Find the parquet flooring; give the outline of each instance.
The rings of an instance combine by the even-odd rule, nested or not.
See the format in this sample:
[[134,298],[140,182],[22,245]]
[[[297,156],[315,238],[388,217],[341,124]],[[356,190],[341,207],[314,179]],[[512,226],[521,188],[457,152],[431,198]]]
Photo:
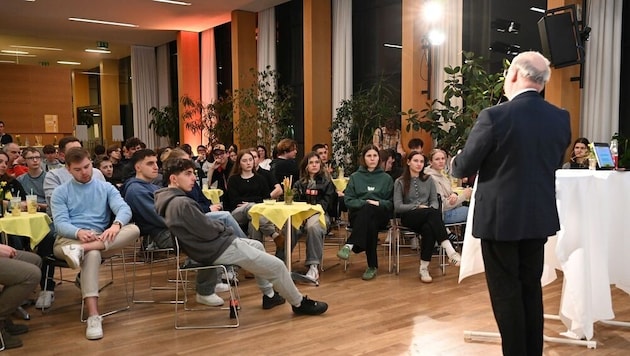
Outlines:
[[[241,278],[240,289],[241,300],[240,327],[236,329],[190,330],[174,330],[174,305],[164,304],[134,304],[129,311],[106,317],[103,323],[105,337],[98,341],[85,340],[85,325],[79,321],[80,303],[60,309],[62,305],[80,301],[80,292],[71,282],[57,286],[54,310],[43,315],[32,307],[27,308],[33,317],[27,323],[31,329],[29,333],[21,336],[25,347],[3,352],[8,355],[238,355],[478,355],[489,356],[502,354],[497,341],[479,342],[466,342],[463,337],[463,330],[497,331],[491,310],[484,275],[476,275],[457,284],[458,269],[448,266],[446,275],[442,276],[435,260],[431,265],[433,284],[422,284],[417,277],[418,257],[402,257],[400,275],[387,274],[387,260],[381,256],[379,274],[375,280],[366,282],[359,279],[365,268],[365,256],[355,255],[347,272],[343,272],[343,265],[322,272],[320,287],[299,285],[300,290],[314,299],[326,301],[329,305],[328,313],[318,317],[294,316],[288,304],[269,310],[261,310],[261,297],[254,280]],[[545,343],[545,355],[626,355],[630,353],[630,329],[595,324],[595,337],[599,347],[594,351],[583,347]],[[100,303],[101,311],[120,305],[123,301],[122,267],[115,266],[116,282],[101,293]],[[546,313],[557,314],[563,278],[560,272],[560,278],[543,290]],[[630,320],[630,296],[612,287],[614,307],[618,320]],[[548,336],[556,336],[565,329],[559,321],[546,321],[545,331]],[[214,311],[198,315],[222,321],[228,319],[228,311]],[[336,246],[325,246],[326,265],[336,261]],[[148,281],[148,267],[141,265],[138,272],[140,283]],[[155,295],[169,300],[174,294],[167,291]],[[64,278],[74,279],[73,271],[65,270]],[[298,260],[293,266],[297,271],[303,267]],[[102,268],[101,279],[107,279],[106,269]],[[298,259],[297,248],[293,256]],[[155,277],[163,280],[162,274]]]

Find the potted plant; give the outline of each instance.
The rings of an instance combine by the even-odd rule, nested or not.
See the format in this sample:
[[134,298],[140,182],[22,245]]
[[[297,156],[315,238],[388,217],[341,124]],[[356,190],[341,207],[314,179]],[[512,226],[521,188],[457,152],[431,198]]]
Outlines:
[[185,122],[185,128],[189,130],[194,134],[201,131],[206,137],[208,146],[211,147],[216,143],[221,142],[232,142],[232,128],[233,100],[228,91],[225,94],[209,104],[205,104],[199,100],[196,100],[187,95],[181,96],[180,101],[184,107],[184,113],[181,115]]
[[[441,100],[436,99],[428,103],[428,109],[422,109],[422,117],[416,112],[412,110],[402,114],[407,116],[406,131],[422,129],[429,132],[434,141],[434,147],[439,147],[452,155],[462,148],[478,115],[483,109],[497,104],[501,97],[504,78],[502,73],[488,73],[485,66],[487,62],[481,57],[477,57],[471,52],[463,52],[464,60],[463,65],[454,67],[448,66],[443,69],[449,75],[445,82],[446,86],[443,91],[445,97]],[[504,60],[504,68],[509,67],[509,62]]]
[[152,128],[159,137],[165,137],[169,140],[169,145],[175,145],[179,138],[179,118],[177,105],[168,105],[159,109],[156,107],[151,107],[149,110],[149,114],[153,117],[149,123],[149,128]]
[[343,167],[347,173],[354,171],[356,160],[363,146],[371,143],[374,130],[380,127],[386,118],[399,114],[391,88],[382,77],[370,87],[355,92],[350,99],[343,100],[337,110],[331,126],[332,138],[333,164],[337,167]]
[[249,73],[256,79],[250,87],[236,90],[234,94],[234,109],[238,111],[240,115],[238,125],[234,129],[238,132],[242,147],[255,146],[259,144],[270,147],[284,137],[289,136],[293,124],[292,113],[292,100],[293,94],[289,86],[279,85],[279,73],[268,66],[264,71],[258,72],[252,68]]

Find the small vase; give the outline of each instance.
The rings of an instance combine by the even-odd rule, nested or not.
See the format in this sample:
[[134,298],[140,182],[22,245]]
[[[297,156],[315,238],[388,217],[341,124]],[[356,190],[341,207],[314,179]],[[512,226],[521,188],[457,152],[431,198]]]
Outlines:
[[596,159],[590,158],[588,160],[588,169],[591,170],[596,170],[597,166],[597,162]]
[[284,203],[288,205],[291,205],[293,202],[293,195],[285,195],[284,198]]

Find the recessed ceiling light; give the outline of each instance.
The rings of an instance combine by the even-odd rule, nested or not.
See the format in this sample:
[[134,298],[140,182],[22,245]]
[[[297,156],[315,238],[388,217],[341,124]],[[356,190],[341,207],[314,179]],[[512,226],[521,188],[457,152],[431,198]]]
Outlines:
[[36,57],[36,55],[32,54],[16,54],[4,53],[0,53],[1,56],[21,57]]
[[91,49],[87,48],[89,49],[85,49],[85,52],[93,53],[97,53],[108,54],[112,52],[110,50],[102,49]]
[[30,53],[26,51],[12,50],[0,50],[0,52],[8,54],[17,55],[26,55]]
[[546,13],[546,10],[541,8],[535,7],[530,7],[529,11],[530,10],[535,12]]
[[81,74],[90,75],[96,75],[100,76],[102,74],[99,72],[95,72],[83,71],[85,72],[81,72]]
[[40,50],[58,51],[62,51],[63,50],[59,48],[47,47],[32,46],[20,45],[11,45],[8,47],[15,48],[31,49]]
[[393,48],[402,49],[402,45],[386,43],[383,44],[384,47]]
[[0,63],[10,63],[14,64],[15,62],[16,61],[4,60],[0,60]]
[[158,2],[172,4],[185,6],[189,6],[192,4],[189,2],[180,1],[172,0],[153,0],[154,2]]
[[58,64],[71,65],[78,65],[82,64],[80,62],[70,61],[57,61]]
[[100,24],[117,26],[128,27],[139,27],[138,25],[126,23],[99,20],[80,18],[71,17],[67,19],[71,21],[73,21]]

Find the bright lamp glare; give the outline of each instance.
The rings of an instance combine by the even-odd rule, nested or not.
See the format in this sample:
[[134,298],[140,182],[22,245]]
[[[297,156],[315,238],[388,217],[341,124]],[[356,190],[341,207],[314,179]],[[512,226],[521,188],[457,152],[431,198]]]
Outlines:
[[425,3],[422,10],[424,20],[430,23],[434,23],[442,20],[444,16],[444,8],[443,4],[439,1],[432,0]]
[[442,31],[433,29],[429,32],[427,36],[429,41],[431,45],[437,46],[442,45],[445,41],[446,37],[444,33]]

